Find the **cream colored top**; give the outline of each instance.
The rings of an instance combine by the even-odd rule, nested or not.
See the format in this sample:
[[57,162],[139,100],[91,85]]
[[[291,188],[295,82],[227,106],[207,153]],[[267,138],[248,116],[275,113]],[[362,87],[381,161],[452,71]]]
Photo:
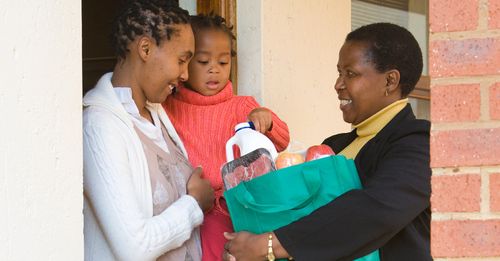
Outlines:
[[[142,144],[134,127],[134,123],[114,91],[111,82],[112,72],[102,76],[95,88],[86,93],[83,102],[83,154],[84,218],[85,260],[155,260],[163,254],[179,247],[191,238],[193,231],[203,222],[203,213],[197,202],[192,196],[183,195],[158,215],[154,215],[151,182],[147,161]],[[149,103],[148,107],[156,112],[161,122],[166,128],[169,135],[186,156],[185,149],[172,124],[160,104]]]

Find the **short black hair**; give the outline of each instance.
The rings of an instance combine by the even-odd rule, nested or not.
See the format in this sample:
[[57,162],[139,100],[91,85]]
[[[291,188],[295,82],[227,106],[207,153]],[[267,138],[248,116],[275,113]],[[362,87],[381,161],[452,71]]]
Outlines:
[[165,37],[168,41],[176,31],[173,25],[190,23],[189,14],[186,10],[179,8],[174,2],[166,0],[129,0],[123,7],[114,20],[111,35],[111,42],[117,56],[124,59],[129,51],[127,47],[129,43],[133,41],[137,36],[148,35],[155,39],[156,45],[160,45],[161,42]]
[[195,36],[200,32],[204,30],[214,30],[221,31],[227,34],[230,41],[231,51],[231,56],[235,56],[236,52],[233,47],[233,42],[236,38],[232,31],[233,26],[227,24],[226,20],[222,17],[211,12],[208,15],[204,14],[199,14],[191,17],[191,25]]
[[402,97],[407,97],[409,93],[413,90],[421,75],[423,66],[422,53],[417,41],[411,33],[406,29],[397,25],[389,23],[375,23],[360,27],[348,34],[345,41],[354,41],[368,44],[368,49],[365,55],[375,66],[379,72],[385,72],[392,69],[398,70],[400,74],[400,82]]

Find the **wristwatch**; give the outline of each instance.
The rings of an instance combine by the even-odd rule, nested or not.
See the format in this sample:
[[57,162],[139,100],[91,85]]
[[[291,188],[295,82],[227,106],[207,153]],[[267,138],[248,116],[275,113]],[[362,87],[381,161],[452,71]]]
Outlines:
[[272,241],[273,237],[272,233],[269,233],[268,236],[268,249],[267,256],[266,256],[268,261],[275,261],[275,256],[273,250],[273,245]]

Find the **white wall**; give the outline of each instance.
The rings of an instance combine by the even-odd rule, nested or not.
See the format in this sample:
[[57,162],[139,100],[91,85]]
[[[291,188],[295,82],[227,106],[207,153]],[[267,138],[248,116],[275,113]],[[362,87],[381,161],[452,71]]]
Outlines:
[[292,140],[299,142],[306,146],[320,143],[331,134],[349,130],[349,125],[343,122],[336,93],[333,88],[337,75],[338,52],[351,26],[350,0],[317,0],[313,1],[293,0],[264,0],[256,1],[239,0],[237,4],[238,20],[238,94],[255,96],[263,105],[272,109],[289,124]]
[[0,111],[2,118],[0,133],[0,260],[83,260],[82,174],[81,103],[82,82],[81,75],[81,1],[28,0],[24,1],[0,0],[0,30],[2,37],[0,45]]
[[254,96],[258,102],[262,103],[262,85],[263,71],[262,67],[263,53],[262,32],[263,28],[262,21],[262,5],[261,0],[255,0],[251,1],[245,0],[237,0],[237,40],[238,72],[238,94]]
[[[0,0],[0,30],[2,37],[0,44],[0,111],[3,121],[0,130],[0,254],[2,260],[83,260],[81,100],[81,1],[26,0],[22,1]],[[350,128],[342,120],[333,86],[336,75],[336,66],[338,51],[350,26],[350,0],[317,0],[313,1],[291,0],[238,0],[239,87],[242,94],[254,94],[263,104],[275,110],[290,126],[292,138],[308,145],[321,142],[326,136]]]

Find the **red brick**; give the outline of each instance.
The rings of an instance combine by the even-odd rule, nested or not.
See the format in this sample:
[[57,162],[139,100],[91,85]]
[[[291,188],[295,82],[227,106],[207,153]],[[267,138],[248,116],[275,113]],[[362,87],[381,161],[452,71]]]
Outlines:
[[490,211],[493,212],[500,212],[500,173],[495,173],[497,174],[490,174],[490,181],[489,179],[490,187],[489,186],[490,193]]
[[480,257],[478,256],[489,257],[500,255],[500,220],[449,220],[447,221],[433,221],[431,227],[431,250],[433,257]]
[[500,29],[500,0],[489,0],[488,3],[488,8],[489,12],[488,23],[489,29]]
[[431,167],[437,167],[466,166],[496,165],[500,163],[500,128],[494,128],[492,129],[453,130],[449,131],[432,131],[431,136]]
[[490,86],[489,95],[489,96],[490,118],[494,120],[500,120],[500,83],[493,84],[495,85]]
[[480,104],[481,106],[480,98],[480,84],[463,84],[460,85],[433,86],[431,89],[431,122],[452,122],[475,121],[480,118]]
[[431,207],[433,212],[476,212],[480,210],[480,201],[481,179],[480,175],[476,174],[468,174],[464,175],[442,176],[432,176],[432,186]]
[[476,29],[478,25],[478,17],[479,11],[478,4],[478,0],[469,0],[465,1],[461,0],[429,0],[429,16],[430,32],[468,31]]
[[482,39],[448,40],[431,41],[429,48],[429,72],[432,77],[465,76],[490,75],[500,74],[500,38],[486,38]]

